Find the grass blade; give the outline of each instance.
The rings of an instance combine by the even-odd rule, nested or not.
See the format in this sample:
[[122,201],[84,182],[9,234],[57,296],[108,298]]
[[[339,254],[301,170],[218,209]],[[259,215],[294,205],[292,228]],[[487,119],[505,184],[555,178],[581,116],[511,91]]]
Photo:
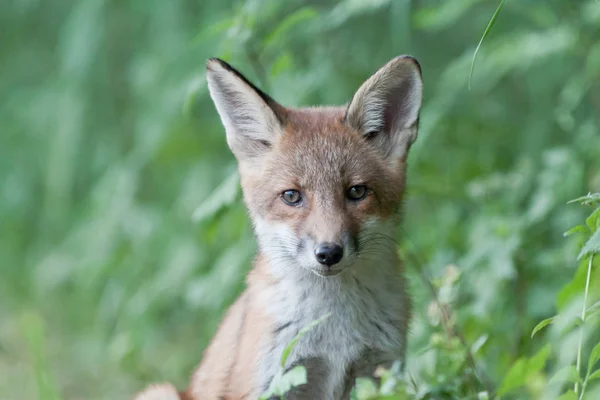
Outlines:
[[497,18],[500,12],[503,7],[505,0],[501,0],[496,10],[492,16],[479,42],[473,55],[469,76],[468,85],[469,91],[471,87],[471,79],[473,74],[475,63],[476,58],[482,43],[489,33]]
[[295,346],[298,340],[302,338],[302,337],[316,326],[328,318],[332,313],[328,313],[318,319],[313,321],[306,326],[301,329],[298,333],[286,347],[283,352],[280,363],[281,367],[284,368],[288,357],[290,353]]

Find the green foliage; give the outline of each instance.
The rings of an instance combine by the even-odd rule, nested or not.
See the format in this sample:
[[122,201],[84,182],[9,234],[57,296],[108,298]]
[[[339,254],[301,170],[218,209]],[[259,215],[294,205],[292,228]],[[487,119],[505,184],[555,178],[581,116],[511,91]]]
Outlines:
[[[126,398],[148,382],[169,381],[183,388],[228,306],[238,294],[256,249],[220,121],[208,96],[204,75],[205,59],[216,56],[229,60],[282,104],[292,106],[347,102],[360,83],[381,64],[399,54],[410,53],[421,61],[426,92],[419,137],[411,150],[404,221],[396,236],[409,275],[415,309],[405,370],[378,371],[384,384],[380,389],[362,380],[354,397],[389,399],[512,399],[599,398],[598,364],[589,366],[594,345],[600,341],[600,264],[598,236],[600,179],[600,2],[592,0],[507,1],[498,15],[498,1],[470,0],[377,1],[179,0],[147,3],[135,0],[29,1],[8,0],[0,5],[2,34],[0,89],[4,100],[0,106],[0,398]],[[558,371],[576,369],[582,384],[549,381]],[[581,207],[564,203],[586,192],[594,192],[577,200]],[[290,385],[302,381],[301,372],[294,372]],[[484,28],[496,14],[491,35]],[[474,55],[478,66],[470,78]],[[486,41],[475,52],[483,32]]]
[[305,367],[300,365],[295,366],[287,371],[286,368],[286,361],[295,346],[300,339],[316,326],[321,323],[331,315],[327,314],[322,317],[310,323],[301,329],[298,333],[286,347],[282,353],[279,369],[277,373],[272,380],[266,392],[261,396],[260,400],[265,400],[275,396],[282,397],[292,388],[306,383],[307,375]]
[[546,345],[533,357],[529,359],[525,357],[518,359],[509,370],[504,378],[503,382],[498,391],[498,395],[502,396],[517,388],[524,386],[529,381],[535,378],[544,367],[550,354],[550,346]]

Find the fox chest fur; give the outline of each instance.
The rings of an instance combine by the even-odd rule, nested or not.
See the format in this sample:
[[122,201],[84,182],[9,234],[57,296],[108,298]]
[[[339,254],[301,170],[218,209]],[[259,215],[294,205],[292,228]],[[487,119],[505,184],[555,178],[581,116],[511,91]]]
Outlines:
[[279,360],[283,351],[300,329],[327,314],[327,318],[313,328],[296,344],[287,360],[287,368],[300,364],[307,366],[309,377],[318,376],[321,381],[311,389],[304,389],[304,398],[339,399],[347,395],[356,376],[371,376],[377,365],[386,364],[403,357],[410,306],[398,268],[389,268],[367,279],[351,274],[344,274],[337,279],[324,281],[308,275],[292,283],[280,282],[265,292],[265,300],[269,299],[268,310],[273,319],[272,338],[264,350],[266,362],[260,366],[261,389],[266,389],[277,370]]
[[257,88],[225,62],[213,58],[207,64],[207,76],[210,92],[225,129],[229,146],[237,158],[244,197],[258,243],[259,253],[247,280],[247,288],[227,313],[186,391],[178,392],[170,385],[154,386],[139,394],[136,399],[224,400],[255,399],[265,392],[279,370],[282,352],[303,327],[324,316],[329,316],[298,341],[288,357],[285,370],[301,364],[307,370],[307,382],[288,393],[285,399],[348,399],[356,377],[371,376],[378,365],[388,365],[395,360],[404,360],[410,311],[410,301],[394,238],[399,221],[398,215],[404,194],[407,153],[416,136],[422,95],[420,68],[412,57],[397,57],[382,67],[361,86],[347,106],[297,109],[285,108]]

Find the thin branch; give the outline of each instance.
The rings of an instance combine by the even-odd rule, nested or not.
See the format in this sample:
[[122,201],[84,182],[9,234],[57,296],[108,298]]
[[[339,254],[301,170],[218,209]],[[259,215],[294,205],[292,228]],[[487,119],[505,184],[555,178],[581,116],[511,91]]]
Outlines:
[[[581,374],[581,358],[583,338],[584,328],[584,324],[586,316],[586,307],[589,289],[593,259],[593,253],[589,258],[587,273],[584,295],[584,298],[581,316],[582,325],[580,327],[580,332],[578,346],[576,366],[577,371],[580,376]],[[575,382],[574,386],[574,390],[577,395],[580,388],[578,382]],[[583,389],[579,398],[580,400],[583,395]]]
[[[495,392],[491,380],[487,377],[485,373],[478,368],[474,357],[471,351],[471,347],[460,330],[451,323],[451,315],[450,306],[439,299],[438,291],[432,283],[430,278],[427,275],[423,266],[424,263],[420,260],[418,255],[413,251],[408,254],[420,278],[429,291],[434,301],[440,310],[441,314],[441,321],[445,331],[448,336],[458,338],[466,353],[466,360],[468,364],[473,371],[476,377],[491,397]],[[405,234],[405,237],[414,249],[414,245],[410,239]]]

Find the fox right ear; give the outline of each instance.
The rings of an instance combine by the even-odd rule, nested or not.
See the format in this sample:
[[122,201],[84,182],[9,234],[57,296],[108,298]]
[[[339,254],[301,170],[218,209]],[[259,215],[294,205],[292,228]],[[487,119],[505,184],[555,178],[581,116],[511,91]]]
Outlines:
[[393,59],[383,66],[360,87],[349,104],[346,114],[346,121],[382,152],[384,156],[394,162],[405,158],[409,148],[416,138],[418,129],[418,122],[422,99],[422,81],[420,67],[417,61],[409,56],[401,56]]
[[227,63],[217,58],[208,59],[206,75],[209,91],[226,131],[227,141],[229,146],[236,157],[240,160],[252,158],[264,153],[271,147],[273,142],[282,132],[282,120],[286,110],[269,96],[253,85],[240,73]]

